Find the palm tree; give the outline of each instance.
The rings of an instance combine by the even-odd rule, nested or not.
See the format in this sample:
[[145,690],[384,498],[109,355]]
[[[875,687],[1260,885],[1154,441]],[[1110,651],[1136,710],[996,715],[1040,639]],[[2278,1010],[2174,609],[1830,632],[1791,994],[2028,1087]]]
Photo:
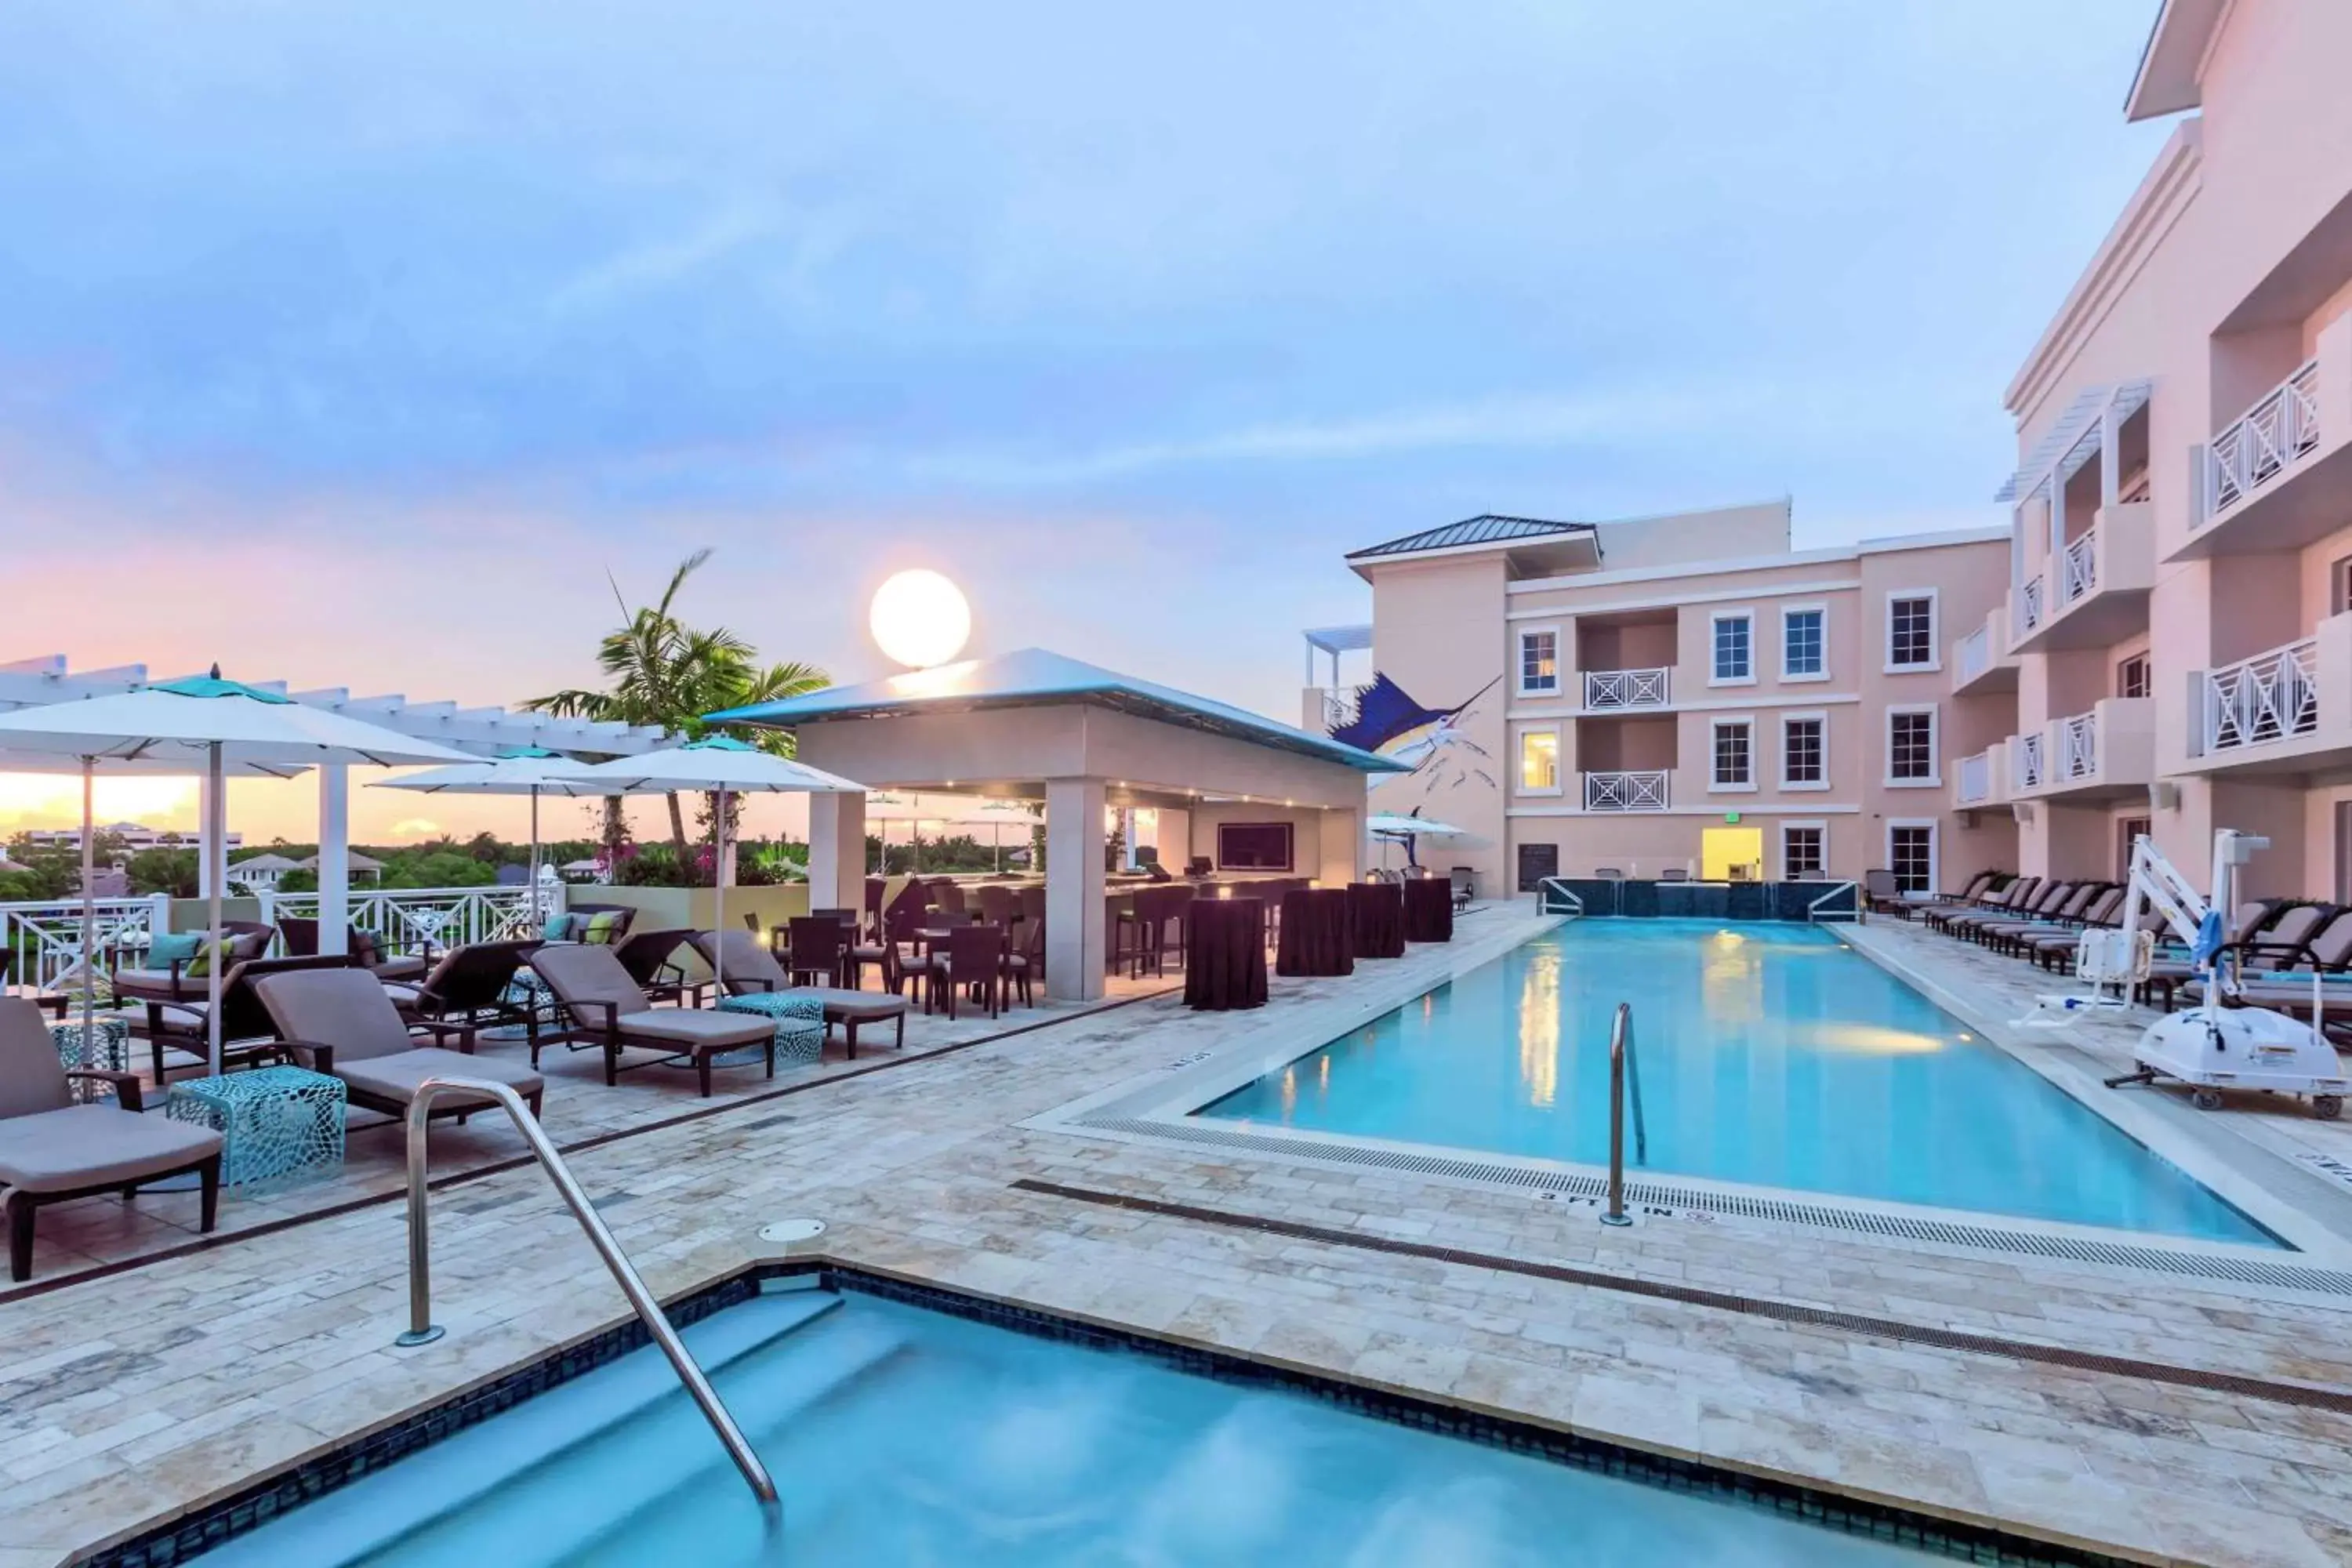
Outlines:
[[[558,715],[651,727],[693,739],[706,732],[703,715],[719,710],[802,694],[831,684],[824,670],[794,660],[760,668],[751,645],[727,629],[699,630],[683,625],[672,607],[687,579],[709,559],[709,548],[695,552],[677,566],[656,605],[633,609],[613,584],[625,623],[600,640],[596,661],[610,683],[607,689],[569,689],[530,700],[524,707]],[[687,857],[687,833],[680,804],[675,792],[667,795],[673,845],[683,865]],[[604,839],[608,849],[616,848],[626,836],[618,796],[605,803]],[[791,736],[767,731],[755,742],[782,755],[791,755]]]

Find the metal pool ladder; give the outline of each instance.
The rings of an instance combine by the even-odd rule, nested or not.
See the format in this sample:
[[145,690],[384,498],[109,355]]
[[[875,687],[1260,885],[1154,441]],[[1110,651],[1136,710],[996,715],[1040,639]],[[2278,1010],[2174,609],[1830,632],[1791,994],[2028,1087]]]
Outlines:
[[1617,1227],[1633,1224],[1623,1208],[1623,1169],[1625,1110],[1630,1088],[1637,1163],[1646,1163],[1646,1140],[1630,1003],[1620,1003],[1613,1016],[1610,1045],[1611,1094],[1610,1156],[1606,1210],[1601,1223]]
[[427,1129],[431,1102],[445,1093],[462,1093],[494,1100],[504,1109],[621,1288],[652,1340],[658,1345],[760,1502],[773,1516],[779,1498],[770,1475],[616,1241],[522,1100],[506,1084],[457,1076],[435,1076],[420,1084],[407,1112],[408,1240],[411,1327],[394,1342],[403,1347],[425,1344],[441,1338],[446,1331],[430,1321],[429,1233],[427,1213]]

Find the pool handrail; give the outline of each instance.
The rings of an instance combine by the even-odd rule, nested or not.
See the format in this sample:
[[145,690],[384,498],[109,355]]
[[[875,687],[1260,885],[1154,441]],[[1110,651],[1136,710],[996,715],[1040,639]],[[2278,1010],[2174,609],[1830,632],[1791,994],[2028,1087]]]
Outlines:
[[[1809,923],[1819,923],[1825,920],[1836,920],[1858,923],[1860,917],[1858,884],[1849,879],[1835,883],[1807,904],[1806,918]],[[1841,900],[1842,907],[1825,910],[1822,906]]]
[[621,1288],[652,1340],[658,1345],[763,1508],[772,1516],[779,1501],[773,1480],[657,1303],[520,1097],[509,1085],[464,1076],[433,1076],[419,1083],[407,1111],[408,1238],[411,1327],[394,1342],[404,1348],[425,1344],[441,1338],[446,1331],[431,1322],[427,1175],[427,1131],[431,1103],[441,1094],[462,1093],[492,1099],[504,1109]]
[[1601,1223],[1618,1227],[1633,1223],[1623,1209],[1624,1122],[1629,1084],[1633,1120],[1637,1163],[1646,1163],[1646,1136],[1639,1085],[1637,1055],[1634,1044],[1631,1003],[1619,1003],[1612,1018],[1610,1044],[1611,1097],[1610,1152],[1607,1208]]
[[1585,912],[1581,898],[1567,886],[1565,879],[1558,877],[1547,877],[1539,879],[1537,891],[1539,912],[1546,914],[1580,915]]

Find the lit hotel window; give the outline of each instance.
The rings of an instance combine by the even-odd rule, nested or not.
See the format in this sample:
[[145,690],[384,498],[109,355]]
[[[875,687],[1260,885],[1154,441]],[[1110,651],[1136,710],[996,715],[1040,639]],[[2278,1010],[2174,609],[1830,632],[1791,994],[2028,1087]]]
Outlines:
[[1531,791],[1556,791],[1559,787],[1559,737],[1554,731],[1538,731],[1523,733],[1521,740],[1520,773],[1521,788]]

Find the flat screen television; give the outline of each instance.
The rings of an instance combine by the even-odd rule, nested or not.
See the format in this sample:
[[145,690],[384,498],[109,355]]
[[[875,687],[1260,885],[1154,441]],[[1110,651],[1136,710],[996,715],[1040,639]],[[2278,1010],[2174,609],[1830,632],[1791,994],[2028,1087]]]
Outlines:
[[1244,823],[1233,822],[1217,826],[1217,858],[1220,870],[1288,871],[1294,869],[1294,826],[1288,822]]

